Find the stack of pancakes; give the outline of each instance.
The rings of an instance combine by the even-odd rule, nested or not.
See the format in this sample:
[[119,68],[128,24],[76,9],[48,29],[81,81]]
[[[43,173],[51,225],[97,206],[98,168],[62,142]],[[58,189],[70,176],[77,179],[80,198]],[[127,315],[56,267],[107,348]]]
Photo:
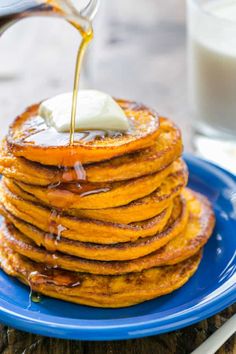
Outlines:
[[214,224],[214,217],[210,204],[204,197],[185,188],[188,178],[187,167],[181,158],[182,144],[180,131],[170,120],[160,117],[153,111],[142,105],[133,102],[118,100],[130,123],[130,131],[123,134],[97,131],[76,132],[74,146],[68,146],[69,133],[59,133],[53,128],[47,126],[42,118],[38,116],[38,104],[29,108],[13,122],[1,147],[0,160],[0,171],[3,176],[1,183],[1,204],[0,211],[4,218],[0,234],[0,266],[9,274],[17,277],[35,291],[57,298],[86,305],[104,307],[121,307],[131,305],[169,293],[183,285],[197,269],[201,258],[201,249],[211,235]]

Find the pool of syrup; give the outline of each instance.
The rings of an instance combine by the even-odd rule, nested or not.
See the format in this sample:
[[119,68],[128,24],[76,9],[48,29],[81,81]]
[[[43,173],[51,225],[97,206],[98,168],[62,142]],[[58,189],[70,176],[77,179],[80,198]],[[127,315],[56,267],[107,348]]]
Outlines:
[[[41,117],[37,117],[30,119],[31,123],[28,122],[24,129],[19,137],[26,143],[36,145],[48,147],[55,146],[68,146],[70,143],[70,132],[59,132],[53,127],[48,127],[44,121]],[[106,138],[116,138],[122,135],[120,132],[99,130],[87,130],[85,131],[78,131],[74,132],[73,137],[73,145],[77,145],[83,143],[89,143],[94,141],[103,140]]]
[[39,267],[39,265],[37,266],[38,270],[40,267],[40,270],[34,271],[29,274],[27,279],[29,283],[31,286],[34,284],[38,285],[47,283],[52,284],[56,286],[75,287],[81,285],[82,281],[80,278],[79,274],[67,271],[60,269],[58,272],[55,268],[47,266],[43,266],[41,263]]

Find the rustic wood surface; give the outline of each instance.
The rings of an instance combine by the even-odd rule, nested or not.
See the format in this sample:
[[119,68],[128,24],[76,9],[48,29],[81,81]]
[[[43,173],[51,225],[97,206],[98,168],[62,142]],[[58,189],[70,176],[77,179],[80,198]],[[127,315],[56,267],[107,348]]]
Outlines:
[[[235,312],[236,307],[232,306],[219,314],[190,327],[167,334],[140,339],[129,340],[125,341],[93,342],[69,341],[44,337],[26,333],[2,326],[0,333],[0,353],[3,354],[88,354],[172,354],[190,354],[196,348],[229,318]],[[236,347],[235,338],[232,336],[216,354],[236,354]]]
[[[187,102],[185,24],[185,9],[183,0],[128,0],[103,0],[102,7],[96,21],[96,37],[87,59],[86,71],[83,80],[83,85],[87,85],[107,91],[118,97],[126,97],[142,101],[152,106],[162,113],[171,116],[182,127],[186,150],[191,150],[191,120]],[[75,54],[78,36],[72,28],[62,21],[47,19],[31,19],[16,25],[6,33],[0,41],[0,109],[1,137],[6,133],[9,122],[26,106],[45,97],[71,89]],[[232,306],[219,314],[197,324],[171,333],[142,339],[112,342],[87,342],[52,339],[25,333],[0,325],[0,353],[5,354],[119,354],[173,354],[188,354],[197,347],[229,318],[235,313],[236,307]],[[236,338],[232,337],[217,353],[222,354],[236,354]]]

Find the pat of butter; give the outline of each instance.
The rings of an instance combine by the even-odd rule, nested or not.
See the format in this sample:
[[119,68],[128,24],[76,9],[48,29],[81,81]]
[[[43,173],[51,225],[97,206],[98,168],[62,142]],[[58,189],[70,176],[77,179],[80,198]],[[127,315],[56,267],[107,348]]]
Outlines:
[[[121,132],[129,130],[129,122],[124,112],[112,97],[105,93],[94,90],[81,90],[78,92],[77,103],[77,110],[76,115],[75,130],[104,130],[121,131]],[[64,93],[49,99],[42,102],[39,108],[39,115],[45,119],[47,125],[54,128],[60,132],[69,132],[70,130],[71,113],[72,105],[72,93]]]

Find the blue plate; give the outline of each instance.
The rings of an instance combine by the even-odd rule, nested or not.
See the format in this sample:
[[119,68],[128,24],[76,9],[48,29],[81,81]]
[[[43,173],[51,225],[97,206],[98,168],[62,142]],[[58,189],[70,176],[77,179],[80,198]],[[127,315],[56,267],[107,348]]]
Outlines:
[[233,303],[236,298],[236,178],[227,172],[211,164],[187,154],[186,159],[190,172],[189,186],[207,196],[213,204],[217,220],[215,232],[205,248],[203,260],[197,272],[186,285],[169,295],[128,308],[120,309],[102,309],[72,304],[44,297],[41,303],[31,303],[29,299],[29,289],[16,280],[0,272],[0,321],[10,326],[26,331],[48,336],[70,339],[93,340],[105,340],[124,339],[142,337],[171,331],[192,324],[208,317],[220,311]]

